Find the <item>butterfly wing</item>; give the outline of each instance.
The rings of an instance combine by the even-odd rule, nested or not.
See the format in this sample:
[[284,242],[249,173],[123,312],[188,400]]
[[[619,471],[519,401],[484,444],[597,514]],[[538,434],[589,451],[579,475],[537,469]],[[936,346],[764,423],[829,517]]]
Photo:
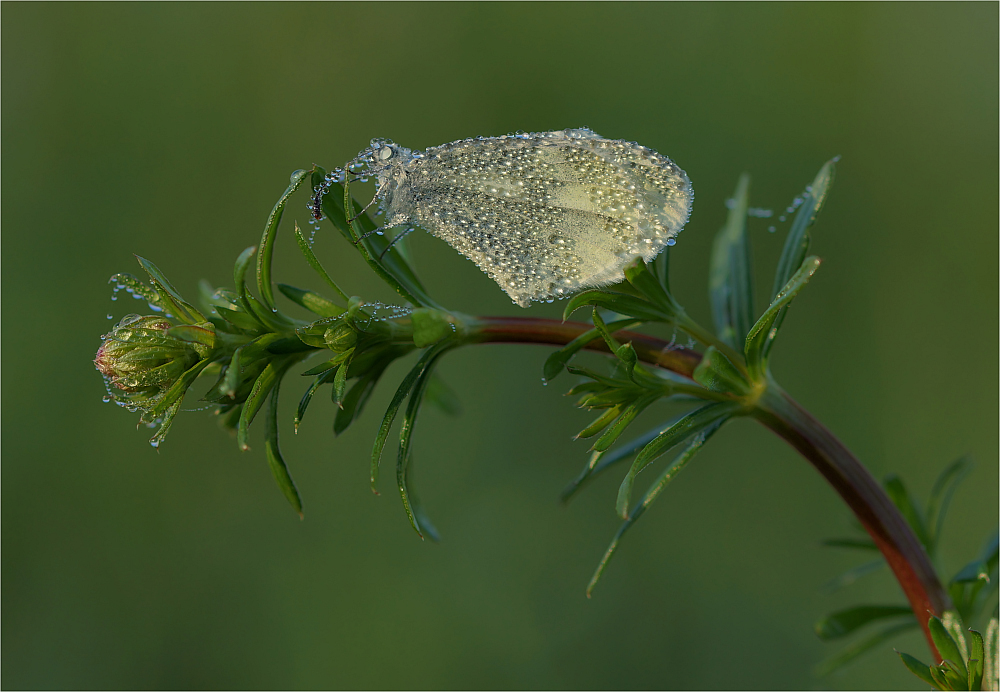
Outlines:
[[526,308],[532,300],[549,300],[566,296],[584,288],[609,284],[624,279],[623,267],[638,256],[650,260],[682,229],[691,209],[692,191],[687,175],[667,158],[635,143],[605,139],[588,130],[567,130],[553,132],[466,140],[431,148],[407,168],[406,199],[410,220],[446,242],[470,259],[501,286],[516,303]]

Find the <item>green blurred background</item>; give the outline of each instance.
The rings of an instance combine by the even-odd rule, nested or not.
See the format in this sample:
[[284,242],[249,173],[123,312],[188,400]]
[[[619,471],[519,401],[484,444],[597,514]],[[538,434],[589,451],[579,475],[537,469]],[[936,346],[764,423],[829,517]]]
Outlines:
[[[360,423],[334,441],[328,399],[282,445],[307,505],[300,523],[271,480],[260,445],[244,455],[207,413],[183,415],[158,454],[128,412],[100,402],[105,389],[91,362],[103,331],[139,303],[110,303],[109,275],[137,271],[131,252],[150,258],[189,296],[200,278],[227,285],[236,254],[258,239],[266,216],[294,168],[341,165],[378,135],[417,149],[464,137],[582,126],[656,148],[686,168],[698,193],[694,214],[673,255],[674,290],[696,318],[709,323],[706,283],[709,246],[739,172],[753,172],[752,204],[781,211],[833,154],[844,157],[812,247],[826,262],[787,319],[773,363],[777,378],[879,475],[898,470],[922,497],[943,465],[966,451],[979,461],[972,480],[959,491],[948,526],[942,563],[949,574],[972,556],[998,519],[997,4],[3,4],[3,290],[2,659],[4,688],[911,688],[916,685],[887,646],[832,678],[813,678],[812,667],[840,647],[817,641],[811,623],[837,606],[902,600],[887,572],[830,596],[823,582],[865,558],[819,548],[820,539],[849,532],[850,515],[818,474],[781,441],[748,420],[727,427],[629,536],[591,601],[583,589],[616,526],[614,472],[563,508],[557,494],[586,459],[586,444],[569,439],[589,418],[560,396],[570,379],[541,387],[542,347],[489,345],[449,355],[439,370],[465,403],[461,418],[426,412],[415,440],[423,500],[445,538],[439,546],[417,540],[388,478],[380,498],[368,490],[366,455],[392,386],[384,382]],[[433,294],[454,309],[483,314],[557,315],[559,304],[520,310],[470,263],[427,234],[413,235],[411,249]],[[317,238],[317,250],[343,287],[370,300],[392,297],[330,229]],[[760,219],[752,228],[765,288],[787,225]],[[317,287],[285,229],[276,260],[277,279]],[[305,379],[286,385],[285,428]],[[895,646],[927,657],[915,634]],[[307,221],[303,197],[285,218]]]

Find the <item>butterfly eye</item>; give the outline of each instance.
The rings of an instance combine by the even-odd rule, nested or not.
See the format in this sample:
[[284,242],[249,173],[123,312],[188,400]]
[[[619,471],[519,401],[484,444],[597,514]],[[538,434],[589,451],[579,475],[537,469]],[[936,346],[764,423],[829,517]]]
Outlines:
[[393,151],[391,147],[387,146],[383,146],[378,153],[378,158],[383,161],[387,160],[392,157]]

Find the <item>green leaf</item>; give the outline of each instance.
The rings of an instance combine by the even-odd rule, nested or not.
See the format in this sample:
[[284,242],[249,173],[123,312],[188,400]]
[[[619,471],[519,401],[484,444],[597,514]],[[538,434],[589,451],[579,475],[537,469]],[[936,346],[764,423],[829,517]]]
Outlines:
[[982,686],[984,670],[985,652],[984,640],[981,634],[977,631],[969,629],[970,650],[968,664],[968,690],[980,690]]
[[658,394],[648,395],[637,400],[628,406],[611,428],[606,431],[592,446],[592,450],[597,451],[604,451],[610,448],[618,439],[641,412],[651,404],[660,398]]
[[908,492],[900,477],[895,474],[888,474],[883,482],[887,494],[893,503],[899,510],[926,550],[931,552],[931,543],[922,514],[919,507]]
[[[415,306],[440,307],[420,290],[410,290],[417,288],[389,270],[383,261],[388,258],[380,259],[369,249],[372,245],[371,238],[380,236],[369,236],[362,240],[367,231],[361,226],[361,220],[369,218],[358,209],[354,221],[347,223],[351,232],[352,242],[375,273],[387,284],[401,296]],[[350,185],[346,178],[343,186],[344,194],[344,210],[352,207],[353,199],[350,195]],[[394,258],[399,262],[404,262],[398,258]]]
[[733,204],[729,212],[727,222],[715,237],[710,264],[710,294],[714,321],[718,335],[726,343],[736,349],[740,348],[754,322],[752,254],[746,227],[750,179],[749,173],[742,173],[732,198]]
[[583,439],[592,437],[600,432],[614,421],[623,411],[626,405],[620,404],[609,408],[589,425],[577,434],[574,439]]
[[820,620],[814,626],[817,636],[825,641],[841,638],[850,634],[862,627],[878,620],[903,616],[913,618],[913,614],[910,606],[859,606],[831,613]]
[[917,622],[913,621],[891,626],[865,639],[856,642],[840,653],[820,664],[817,668],[817,675],[824,676],[843,666],[879,645],[904,632],[918,627]]
[[656,306],[640,298],[624,294],[598,290],[589,290],[578,294],[570,299],[563,313],[563,320],[567,320],[577,309],[586,306],[598,306],[642,321],[665,322],[672,322],[671,316],[666,314]]
[[725,355],[711,345],[706,351],[701,361],[692,374],[693,379],[699,384],[711,391],[742,396],[750,392],[750,385],[741,373]]
[[[377,258],[379,263],[402,283],[406,285],[410,292],[421,299],[421,304],[428,307],[442,307],[429,297],[412,268],[400,254],[395,252],[386,252],[391,241],[384,236],[370,234],[365,240],[361,241],[359,251],[366,259]],[[349,242],[354,243],[353,232],[346,219],[344,200],[344,186],[334,182],[330,187],[329,193],[324,196],[322,203],[323,212]],[[367,214],[361,214],[362,204],[354,200],[352,214],[360,214],[356,220],[355,225],[360,227],[363,235],[375,230],[376,225]]]
[[825,163],[809,187],[804,200],[793,222],[785,243],[776,272],[772,296],[772,302],[776,301],[783,288],[791,279],[793,275],[802,264],[808,252],[810,241],[808,230],[814,223],[825,201],[834,177],[835,165],[839,157]]
[[297,304],[322,317],[335,317],[343,314],[346,310],[317,294],[307,290],[297,288],[283,283],[276,284],[280,292]]
[[[957,645],[963,662],[968,660],[968,652],[967,643],[965,637],[964,626],[960,617],[955,610],[947,610],[942,614],[941,619],[942,623]],[[963,679],[966,674],[963,673]]]
[[346,390],[346,383],[352,356],[356,350],[352,348],[345,352],[345,357],[344,361],[338,368],[334,377],[332,400],[341,409]]
[[613,450],[602,452],[593,452],[580,474],[561,492],[561,499],[564,503],[569,500],[575,492],[581,488],[583,484],[609,467],[631,457],[644,447],[651,441],[682,418],[684,414],[682,414]]
[[235,310],[231,310],[218,305],[215,309],[223,320],[240,329],[251,332],[258,332],[264,327],[256,318],[244,312]]
[[963,679],[967,678],[968,674],[960,648],[940,618],[932,616],[928,623],[931,637],[940,656],[945,660],[950,661],[955,665]]
[[927,684],[936,689],[940,689],[937,683],[932,676],[930,672],[929,666],[923,663],[911,655],[897,651],[897,652],[907,669]]
[[457,416],[461,414],[462,410],[461,402],[455,393],[439,375],[432,373],[424,395],[424,399],[444,413],[451,416]]
[[294,420],[294,429],[296,433],[307,409],[318,388],[332,379],[336,372],[335,368],[330,368],[317,376],[306,391],[300,401],[297,410]]
[[283,459],[279,448],[277,415],[280,384],[280,376],[275,383],[271,393],[269,407],[266,420],[265,437],[265,452],[270,469],[280,489],[301,519],[304,517],[302,503],[298,491]]
[[244,312],[258,323],[257,329],[266,328],[266,324],[260,320],[251,306],[249,300],[250,296],[246,284],[246,275],[252,265],[253,259],[257,252],[257,246],[252,246],[245,249],[238,257],[234,265],[234,282],[238,300]]
[[183,398],[177,398],[166,410],[162,417],[158,430],[150,440],[150,445],[157,449],[162,442],[170,429],[174,418],[179,410],[182,403]]
[[322,266],[297,224],[295,224],[294,231],[297,243],[301,252],[310,266],[333,290],[345,303],[349,300],[349,296],[336,284]]
[[385,368],[383,367],[375,371],[369,371],[355,382],[344,397],[341,406],[336,412],[334,423],[334,434],[339,435],[348,428],[353,421],[361,412]]
[[[583,333],[561,348],[551,353],[546,360],[543,369],[543,380],[546,382],[550,381],[560,374],[572,358],[581,350],[592,342],[601,337],[600,331],[596,327]],[[643,323],[638,320],[624,319],[611,322],[605,326],[610,335],[619,330],[631,329]]]
[[722,426],[726,419],[719,419],[704,429],[700,434],[696,434],[685,449],[674,459],[649,488],[641,501],[632,511],[617,531],[589,583],[586,591],[588,599],[603,574],[611,558],[615,552],[623,535],[642,515],[668,485],[704,445],[707,440]]
[[684,440],[703,431],[715,423],[732,415],[738,406],[729,402],[712,402],[689,413],[646,445],[636,458],[620,487],[616,504],[616,510],[621,517],[627,518],[631,495],[636,475],[651,462]]
[[153,419],[163,416],[171,406],[182,399],[191,385],[206,367],[210,364],[208,360],[201,360],[182,374],[167,391],[149,413]]
[[953,495],[957,487],[972,469],[974,465],[970,456],[966,455],[953,462],[943,470],[934,483],[927,504],[927,526],[932,547],[929,551],[932,556],[941,536],[944,521]]
[[242,451],[249,450],[248,438],[249,434],[249,427],[262,406],[267,396],[279,378],[278,369],[273,362],[267,364],[263,371],[255,381],[251,392],[244,403],[241,414],[237,434],[237,444]]
[[290,177],[290,183],[286,190],[279,199],[268,218],[260,243],[257,261],[257,270],[258,288],[261,300],[268,309],[273,312],[277,311],[273,294],[273,285],[271,277],[271,266],[274,242],[284,209],[289,197],[296,191],[311,171],[297,170]]
[[[425,538],[424,533],[414,508],[408,487],[409,468],[411,463],[411,441],[413,431],[436,358],[432,359],[419,375],[408,400],[406,412],[400,426],[399,437],[399,445],[397,457],[397,484],[406,514],[413,528],[421,539]],[[432,535],[437,535],[435,530]]]
[[995,531],[979,556],[967,564],[950,580],[950,584],[961,583],[971,583],[981,581],[988,582],[990,573],[996,565],[998,548],[998,536]]
[[821,264],[818,257],[807,257],[799,269],[778,293],[771,304],[754,325],[746,337],[744,351],[751,374],[757,378],[763,377],[766,367],[766,355],[764,351],[765,344],[773,341],[777,333],[775,321],[780,311],[786,307],[811,278]]
[[447,351],[451,345],[446,342],[441,342],[425,350],[422,356],[401,382],[386,411],[376,437],[372,452],[370,471],[370,479],[372,490],[377,494],[377,485],[380,459],[390,428],[403,401],[408,395],[422,373],[431,367],[438,357]]
[[648,300],[662,311],[666,315],[677,317],[683,311],[641,257],[636,259],[624,268],[625,279]]
[[983,689],[998,690],[1000,683],[998,660],[998,648],[1000,648],[1000,641],[998,641],[998,632],[1000,632],[1000,625],[995,611],[987,626],[984,638],[985,657],[983,671]]
[[823,585],[823,590],[828,593],[832,593],[837,591],[856,582],[857,580],[874,572],[882,568],[886,564],[884,560],[880,558],[879,559],[865,563],[846,571]]
[[826,547],[834,547],[863,550],[866,551],[878,551],[878,548],[871,539],[847,538],[835,538],[833,539],[825,539],[820,544]]
[[135,254],[137,260],[149,276],[153,286],[160,298],[158,304],[177,319],[188,324],[198,324],[206,322],[207,318],[193,306],[186,302],[155,265],[151,262]]

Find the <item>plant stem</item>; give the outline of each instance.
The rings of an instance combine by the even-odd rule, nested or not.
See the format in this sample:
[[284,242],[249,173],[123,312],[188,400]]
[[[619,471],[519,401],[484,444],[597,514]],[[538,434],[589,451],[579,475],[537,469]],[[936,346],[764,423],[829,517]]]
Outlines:
[[[953,607],[923,547],[901,514],[869,471],[835,436],[773,382],[769,380],[767,389],[750,415],[787,442],[812,464],[835,489],[869,533],[891,568],[924,632],[931,650],[937,661],[941,660],[929,632],[928,621],[931,615],[939,616]],[[533,318],[502,317],[477,317],[472,328],[480,343],[532,343],[564,345],[592,327],[588,324]],[[640,360],[690,378],[701,357],[696,351],[679,347],[648,335],[622,331],[616,333],[622,341],[631,341]],[[603,339],[597,338],[587,346],[588,350],[609,351]]]
[[855,514],[882,553],[904,592],[938,662],[941,658],[930,635],[928,621],[931,615],[940,616],[953,607],[922,545],[898,510],[872,475],[850,451],[826,428],[777,385],[772,380],[752,416],[781,437],[804,456],[829,482]]

